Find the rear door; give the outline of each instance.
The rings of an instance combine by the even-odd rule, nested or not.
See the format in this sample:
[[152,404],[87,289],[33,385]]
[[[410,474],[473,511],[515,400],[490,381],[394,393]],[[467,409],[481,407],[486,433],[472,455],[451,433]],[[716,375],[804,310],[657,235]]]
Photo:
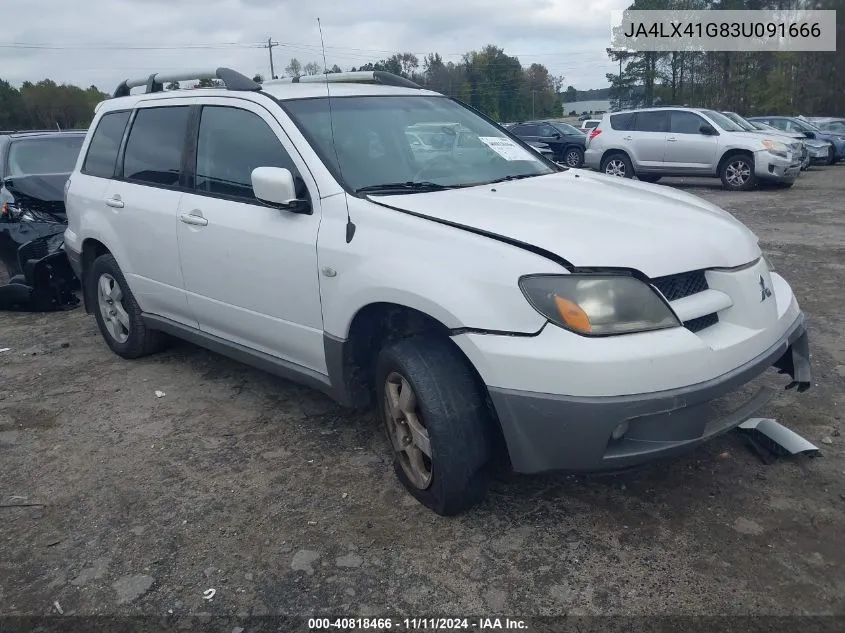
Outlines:
[[664,158],[665,169],[674,173],[704,173],[709,174],[714,172],[716,156],[718,147],[718,136],[701,134],[701,125],[711,125],[697,114],[693,112],[679,110],[669,110],[669,132],[666,139]]
[[661,110],[637,112],[634,131],[622,135],[624,139],[630,142],[632,158],[635,164],[635,169],[642,168],[648,171],[664,171],[664,159],[668,133],[668,112]]
[[156,100],[139,104],[132,117],[116,171],[116,178],[110,181],[101,201],[102,208],[108,218],[113,235],[105,243],[112,251],[135,297],[143,311],[158,315],[195,328],[198,323],[188,307],[180,265],[176,226],[179,203],[183,195],[183,149],[185,145],[190,108],[188,100]]

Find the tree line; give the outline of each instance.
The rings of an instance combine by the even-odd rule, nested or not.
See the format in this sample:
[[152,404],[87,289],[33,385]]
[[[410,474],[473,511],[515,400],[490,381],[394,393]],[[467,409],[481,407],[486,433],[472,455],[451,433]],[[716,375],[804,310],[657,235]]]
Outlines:
[[6,81],[0,79],[0,130],[54,129],[86,128],[92,119],[94,107],[107,96],[94,86],[84,89],[71,85],[58,85],[49,78],[36,83],[25,81],[18,90]]
[[607,74],[612,109],[654,105],[683,105],[707,107],[738,112],[745,115],[764,114],[801,114],[811,116],[845,116],[845,91],[842,84],[845,71],[845,0],[635,0],[629,10],[698,10],[702,9],[727,10],[837,9],[837,52],[699,52],[689,51],[628,53],[607,48],[609,58],[619,65],[620,72]]
[[[397,53],[385,59],[350,68],[351,71],[386,71],[406,78],[424,87],[459,99],[494,119],[507,122],[535,118],[558,117],[562,115],[562,90],[563,76],[553,76],[544,65],[535,63],[524,68],[517,57],[507,55],[502,48],[491,44],[478,51],[471,51],[463,55],[460,62],[445,61],[439,53],[430,53],[421,60],[413,52]],[[323,68],[315,62],[303,64],[295,58],[284,68],[288,76],[312,75],[324,72]],[[327,72],[342,72],[336,64]]]

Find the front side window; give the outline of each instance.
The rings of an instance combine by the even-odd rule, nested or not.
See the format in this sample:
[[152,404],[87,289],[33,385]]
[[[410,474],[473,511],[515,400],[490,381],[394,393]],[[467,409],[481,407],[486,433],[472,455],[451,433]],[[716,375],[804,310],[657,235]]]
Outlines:
[[[332,98],[331,103],[331,121],[327,98],[313,98],[285,101],[284,106],[325,163],[348,190],[364,193],[387,189],[409,192],[431,189],[479,185],[495,181],[551,174],[557,171],[534,153],[504,134],[502,130],[463,106],[445,97],[429,96],[363,96]],[[413,137],[423,139],[425,146],[411,146]]]
[[6,175],[16,177],[39,175],[62,174],[73,172],[84,139],[82,135],[76,136],[36,138],[15,140],[11,143],[8,154]]
[[178,184],[181,171],[181,159],[189,112],[189,106],[168,106],[139,109],[131,128],[126,146],[123,168],[123,177],[128,180],[157,185],[174,186]]
[[120,111],[104,114],[101,118],[91,139],[82,169],[83,173],[93,176],[104,178],[113,178],[120,144],[130,115],[130,111]]
[[195,188],[206,193],[255,200],[251,182],[252,171],[258,167],[277,167],[289,169],[294,175],[298,190],[297,197],[305,197],[304,183],[297,175],[297,171],[289,155],[269,125],[257,114],[237,108],[221,106],[204,106],[202,110],[198,137]]
[[684,134],[700,134],[700,127],[706,123],[702,118],[697,115],[690,112],[682,111],[672,111],[670,114],[670,123],[669,130],[671,133]]

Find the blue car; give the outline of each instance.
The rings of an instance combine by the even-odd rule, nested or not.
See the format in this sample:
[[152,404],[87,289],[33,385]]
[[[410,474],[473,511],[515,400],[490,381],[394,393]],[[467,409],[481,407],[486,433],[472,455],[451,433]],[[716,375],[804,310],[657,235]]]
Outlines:
[[831,164],[843,159],[845,159],[845,132],[829,130],[823,130],[804,120],[795,117],[779,116],[759,116],[757,117],[749,117],[748,120],[762,122],[778,129],[790,132],[798,132],[804,134],[807,138],[811,138],[830,141],[833,145],[834,154],[831,161]]

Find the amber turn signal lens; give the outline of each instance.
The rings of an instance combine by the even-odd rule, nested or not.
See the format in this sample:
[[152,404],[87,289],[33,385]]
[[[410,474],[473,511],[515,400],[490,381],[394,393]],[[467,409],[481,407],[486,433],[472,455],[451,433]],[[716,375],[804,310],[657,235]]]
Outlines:
[[586,333],[591,333],[592,327],[588,315],[574,302],[558,295],[554,295],[554,301],[560,315],[564,322],[574,330]]

